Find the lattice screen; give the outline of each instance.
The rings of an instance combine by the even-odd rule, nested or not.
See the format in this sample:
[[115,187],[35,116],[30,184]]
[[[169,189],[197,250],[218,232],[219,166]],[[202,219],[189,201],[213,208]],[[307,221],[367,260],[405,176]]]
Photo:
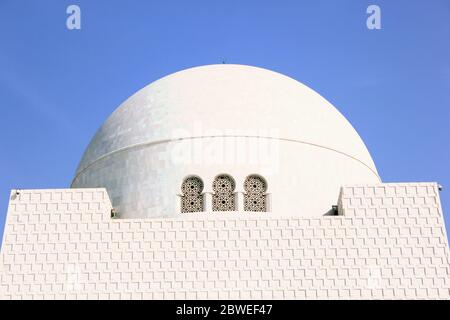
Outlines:
[[204,211],[204,198],[202,193],[203,189],[203,183],[201,179],[197,177],[187,177],[183,182],[181,187],[183,195],[181,197],[181,212],[185,213],[186,212],[200,212]]
[[267,185],[264,179],[256,175],[252,175],[247,177],[244,183],[244,188],[245,192],[244,197],[244,211],[264,212],[268,211],[267,210],[267,197],[265,193],[267,189]]
[[218,175],[215,179],[213,183],[213,188],[214,192],[212,200],[213,211],[236,211],[236,197],[234,192],[235,184],[234,180],[231,176],[225,175]]

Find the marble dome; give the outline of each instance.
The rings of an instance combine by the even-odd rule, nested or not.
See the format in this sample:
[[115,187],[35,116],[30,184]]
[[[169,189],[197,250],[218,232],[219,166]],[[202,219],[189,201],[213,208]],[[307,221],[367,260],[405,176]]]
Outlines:
[[[252,66],[221,64],[191,68],[163,77],[140,90],[120,105],[98,130],[83,155],[72,183],[72,188],[105,187],[120,218],[161,217],[180,216],[180,199],[182,183],[188,177],[195,176],[202,182],[202,194],[214,194],[213,183],[215,178],[225,174],[231,176],[238,203],[245,192],[244,183],[249,176],[256,174],[264,179],[266,186],[264,191],[268,197],[267,214],[281,216],[312,216],[325,214],[336,204],[341,186],[348,184],[361,184],[381,182],[374,163],[363,141],[352,126],[335,107],[313,90],[293,79],[275,72]],[[243,206],[238,204],[235,211],[244,211]],[[206,201],[204,211],[211,212],[209,205]]]

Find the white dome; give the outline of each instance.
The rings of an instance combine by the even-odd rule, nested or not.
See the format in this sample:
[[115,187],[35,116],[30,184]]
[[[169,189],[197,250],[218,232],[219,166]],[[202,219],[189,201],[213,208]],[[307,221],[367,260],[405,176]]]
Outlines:
[[155,217],[179,215],[179,200],[180,186],[185,176],[194,175],[203,179],[204,192],[212,192],[212,181],[217,174],[227,173],[235,179],[237,193],[242,191],[245,177],[255,173],[264,177],[268,186],[271,215],[307,216],[324,214],[336,203],[341,185],[347,184],[380,182],[374,162],[360,137],[347,120],[327,101],[308,87],[284,75],[256,67],[223,64],[198,67],[171,74],[143,88],[123,103],[107,120],[93,138],[78,167],[71,187],[105,187],[121,217]]

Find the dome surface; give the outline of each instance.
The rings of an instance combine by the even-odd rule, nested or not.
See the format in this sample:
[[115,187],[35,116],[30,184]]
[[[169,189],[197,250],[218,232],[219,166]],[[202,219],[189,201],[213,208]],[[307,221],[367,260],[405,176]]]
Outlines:
[[251,174],[261,175],[267,182],[271,214],[294,216],[324,215],[337,201],[340,185],[348,184],[380,182],[374,162],[360,137],[348,121],[326,100],[314,91],[293,79],[275,72],[251,66],[222,64],[197,67],[174,73],[148,85],[129,98],[108,118],[95,135],[84,154],[71,187],[105,187],[121,218],[179,216],[179,198],[181,183],[186,176],[195,175],[202,179],[205,193],[213,192],[212,183],[217,175],[227,173],[237,182],[235,192],[242,193],[244,180]]

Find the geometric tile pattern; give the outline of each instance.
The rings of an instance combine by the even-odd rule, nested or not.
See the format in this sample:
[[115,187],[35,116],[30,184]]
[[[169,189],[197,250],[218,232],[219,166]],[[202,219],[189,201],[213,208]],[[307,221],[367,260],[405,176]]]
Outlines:
[[226,215],[212,212],[189,214],[180,214],[180,218],[160,219],[110,219],[111,204],[105,189],[23,190],[18,194],[12,190],[0,256],[0,299],[402,299],[450,299],[450,268],[448,243],[439,200],[439,192],[436,183],[401,183],[353,186],[343,186],[338,203],[338,215],[313,218],[257,216],[244,212]]

